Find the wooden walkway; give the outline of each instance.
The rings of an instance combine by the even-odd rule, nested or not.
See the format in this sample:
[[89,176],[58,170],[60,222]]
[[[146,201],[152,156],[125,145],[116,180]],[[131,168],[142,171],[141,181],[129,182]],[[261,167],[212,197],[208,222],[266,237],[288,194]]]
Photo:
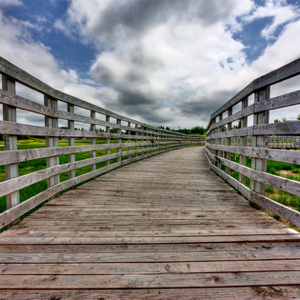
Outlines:
[[182,299],[300,299],[300,235],[252,207],[239,195],[210,170],[205,159],[203,147],[192,147],[164,153],[109,173],[58,197],[18,224],[0,235],[0,299]]

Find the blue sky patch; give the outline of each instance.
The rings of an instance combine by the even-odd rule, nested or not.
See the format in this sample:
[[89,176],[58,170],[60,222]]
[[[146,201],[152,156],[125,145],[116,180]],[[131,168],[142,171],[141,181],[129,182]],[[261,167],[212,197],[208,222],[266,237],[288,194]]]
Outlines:
[[88,73],[93,60],[95,60],[96,54],[96,49],[91,45],[85,45],[81,43],[79,37],[75,36],[72,38],[67,36],[53,26],[56,20],[63,17],[67,10],[70,1],[66,0],[53,1],[43,0],[22,0],[23,4],[22,6],[6,7],[4,10],[4,14],[23,21],[27,21],[36,26],[36,29],[32,28],[30,32],[34,41],[43,43],[43,44],[51,49],[51,53],[57,60],[62,68],[67,69],[71,67],[77,71],[82,77],[86,77]]
[[[265,17],[263,18],[259,18],[252,21],[243,25],[243,30],[233,33],[232,36],[235,40],[240,41],[245,47],[244,51],[247,57],[247,60],[251,62],[251,61],[255,60],[261,56],[266,48],[272,41],[268,42],[266,38],[262,36],[261,32],[265,28],[272,24],[273,20],[273,17]],[[279,32],[276,33],[279,34]]]

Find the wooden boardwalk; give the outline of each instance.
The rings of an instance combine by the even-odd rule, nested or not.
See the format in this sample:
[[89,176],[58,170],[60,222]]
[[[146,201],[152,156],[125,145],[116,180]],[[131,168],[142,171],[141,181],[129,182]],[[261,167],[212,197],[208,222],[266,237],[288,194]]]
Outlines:
[[239,195],[210,170],[204,156],[204,147],[191,147],[164,153],[119,169],[59,196],[15,226],[0,235],[0,299],[188,299],[300,299],[300,235],[252,207]]

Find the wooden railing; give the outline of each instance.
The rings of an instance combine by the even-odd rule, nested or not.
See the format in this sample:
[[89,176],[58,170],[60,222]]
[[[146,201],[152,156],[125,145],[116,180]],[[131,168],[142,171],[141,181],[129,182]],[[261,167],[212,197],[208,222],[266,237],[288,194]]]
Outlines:
[[[205,145],[205,137],[189,135],[179,133],[154,127],[115,113],[69,95],[54,89],[0,57],[0,74],[2,74],[2,90],[0,90],[0,102],[3,106],[3,121],[0,121],[0,134],[4,135],[4,151],[0,151],[0,167],[5,166],[5,180],[0,183],[0,197],[6,197],[6,210],[0,214],[0,228],[10,224],[45,201],[65,190],[118,167],[166,151],[190,145]],[[18,149],[18,137],[26,135],[45,138],[46,148]],[[38,171],[19,176],[19,163],[31,161],[42,158],[46,160],[45,167]],[[20,190],[47,179],[47,188],[33,196],[20,203]],[[44,126],[36,126],[28,123],[24,124],[17,123],[18,114],[25,111],[41,115],[44,120]],[[42,104],[16,94],[16,84],[21,85],[41,93],[44,99]],[[90,130],[75,130],[75,122],[88,124]],[[75,156],[84,152],[90,152],[89,158],[77,162]],[[90,139],[89,145],[76,146],[76,139]],[[89,166],[89,171],[76,177],[76,170]],[[59,160],[62,155],[68,155],[68,163],[60,164]],[[62,139],[68,139],[68,146],[60,147],[58,142]],[[59,128],[59,120],[66,120],[67,128]],[[61,182],[59,174],[69,173],[67,180]],[[58,109],[61,102],[65,104],[66,110]],[[86,113],[73,113],[79,108]]]
[[278,136],[270,136],[268,140],[268,146],[269,148],[280,149],[300,149],[300,136],[280,136],[276,135]]
[[[207,133],[206,155],[212,169],[253,203],[287,220],[300,227],[300,213],[270,199],[265,196],[265,185],[300,196],[300,182],[266,173],[267,161],[270,160],[300,165],[300,151],[271,149],[268,144],[268,140],[275,142],[271,135],[289,136],[293,135],[300,139],[300,121],[277,123],[269,123],[269,114],[271,110],[283,108],[300,104],[300,90],[295,91],[275,97],[270,98],[270,86],[300,74],[300,59],[299,59],[253,81],[225,104],[211,115]],[[253,126],[248,126],[248,116],[253,116]],[[234,170],[240,175],[238,180],[231,176]],[[248,99],[254,95],[254,103],[250,106]],[[233,109],[240,105],[241,109],[233,114]],[[251,162],[251,168],[246,166],[247,157]],[[246,186],[246,178],[250,179],[250,187]],[[233,161],[233,157],[239,158],[239,163]]]

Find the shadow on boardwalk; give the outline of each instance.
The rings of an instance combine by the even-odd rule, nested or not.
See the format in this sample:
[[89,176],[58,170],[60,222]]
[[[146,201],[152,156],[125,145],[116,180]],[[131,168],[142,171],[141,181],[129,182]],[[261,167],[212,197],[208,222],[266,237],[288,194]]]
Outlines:
[[300,238],[298,234],[263,213],[251,207],[247,201],[209,170],[202,147],[192,147],[161,154],[114,171],[56,198],[20,223],[0,235],[0,299],[300,299]]

